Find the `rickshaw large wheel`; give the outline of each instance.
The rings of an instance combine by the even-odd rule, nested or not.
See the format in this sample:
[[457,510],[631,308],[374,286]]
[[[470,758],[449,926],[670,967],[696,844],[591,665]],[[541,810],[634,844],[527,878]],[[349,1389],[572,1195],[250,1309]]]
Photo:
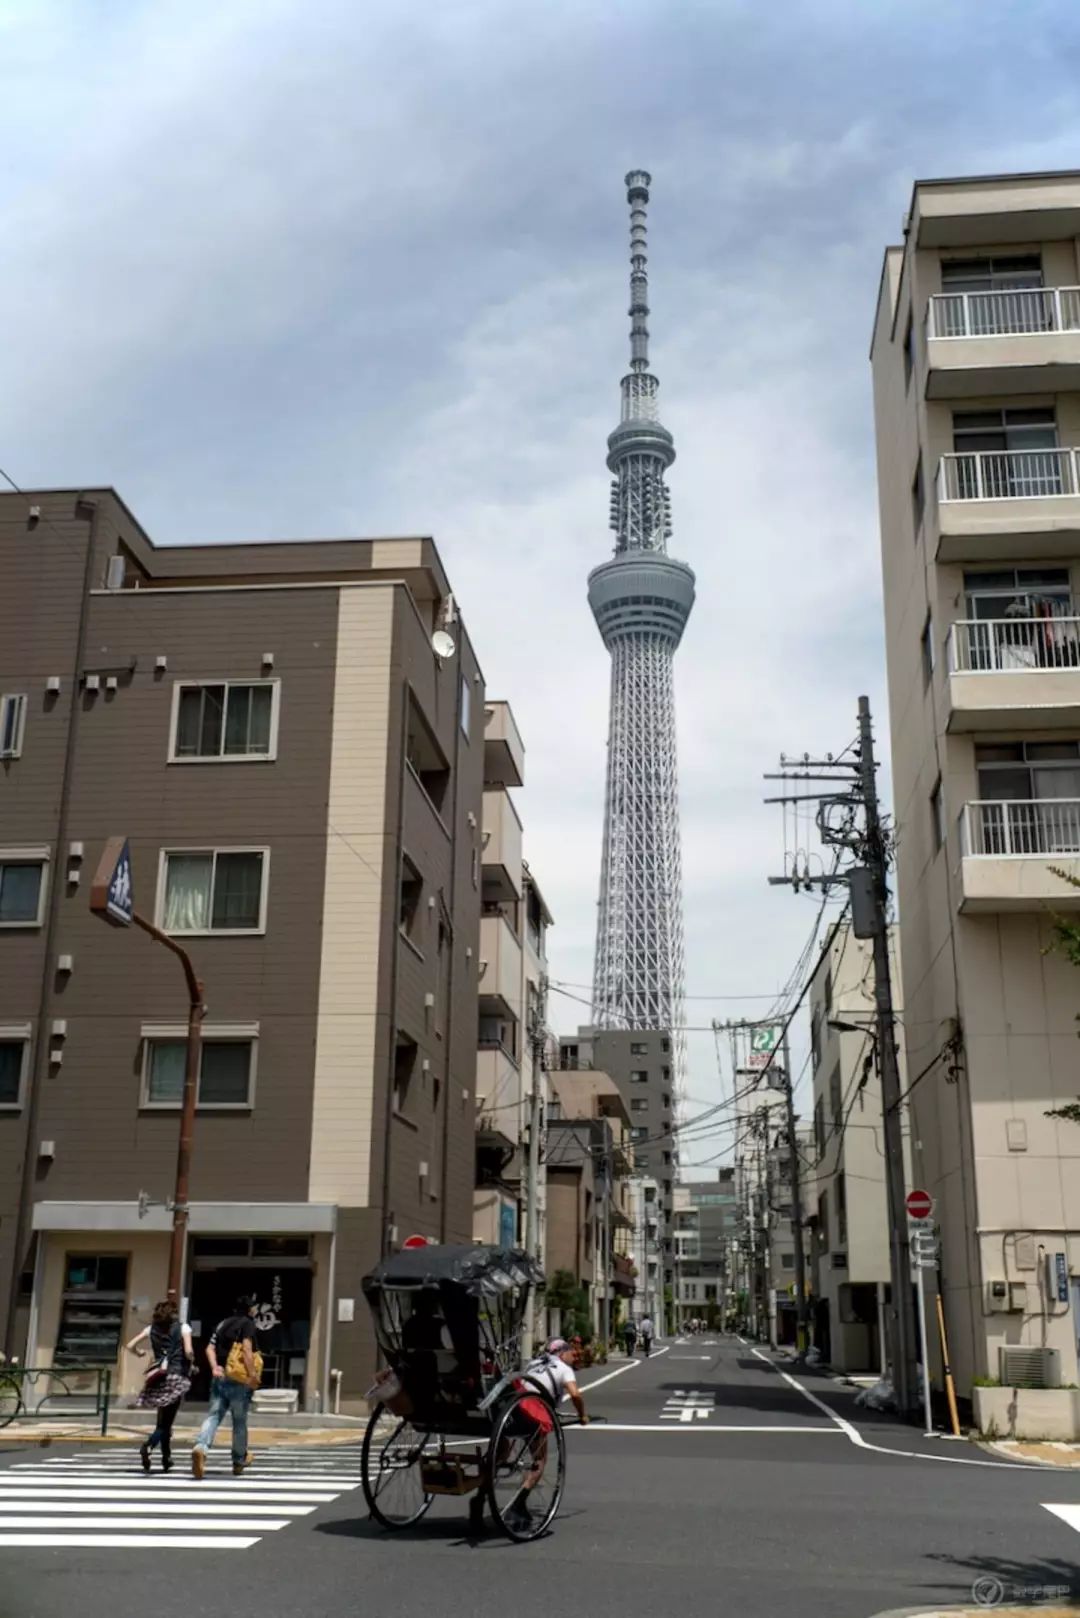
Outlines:
[[[487,1491],[492,1514],[501,1531],[514,1541],[529,1542],[545,1533],[558,1513],[564,1487],[566,1450],[563,1428],[552,1405],[534,1389],[516,1392],[501,1410],[495,1424],[487,1458]],[[552,1426],[548,1432],[522,1407],[528,1402],[544,1407]]]
[[419,1520],[429,1508],[434,1497],[423,1490],[420,1462],[430,1438],[429,1433],[406,1418],[395,1417],[378,1404],[370,1417],[363,1439],[361,1457],[361,1480],[364,1497],[373,1518],[388,1529],[404,1528]]

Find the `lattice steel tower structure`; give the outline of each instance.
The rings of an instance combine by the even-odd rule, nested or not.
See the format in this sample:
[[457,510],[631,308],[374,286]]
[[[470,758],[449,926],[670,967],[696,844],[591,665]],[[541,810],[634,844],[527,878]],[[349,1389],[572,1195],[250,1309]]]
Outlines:
[[646,213],[651,175],[640,170],[625,176],[630,213],[631,370],[621,381],[621,421],[608,440],[607,464],[612,474],[610,524],[616,535],[614,556],[589,574],[588,600],[612,662],[605,810],[592,1016],[596,1028],[679,1029],[683,1023],[684,956],[673,661],[694,601],[694,575],[688,566],[666,555],[672,531],[670,497],[663,477],[675,458],[673,437],[657,418],[657,379],[648,368]]

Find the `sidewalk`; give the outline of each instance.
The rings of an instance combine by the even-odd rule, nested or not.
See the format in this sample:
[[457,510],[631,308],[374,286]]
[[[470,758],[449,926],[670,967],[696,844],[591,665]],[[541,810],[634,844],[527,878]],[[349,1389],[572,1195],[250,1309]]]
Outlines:
[[[44,1445],[52,1443],[137,1443],[151,1432],[155,1424],[154,1412],[115,1406],[110,1412],[107,1435],[101,1436],[101,1416],[86,1415],[65,1420],[53,1418],[17,1420],[0,1430],[0,1454],[9,1445]],[[288,1443],[303,1445],[332,1444],[355,1442],[362,1437],[369,1417],[325,1414],[268,1415],[261,1417],[255,1412],[251,1418],[250,1434],[253,1444]],[[205,1418],[207,1408],[196,1406],[182,1411],[173,1430],[178,1440],[193,1439]]]
[[971,1434],[981,1448],[1010,1460],[1022,1460],[1059,1468],[1080,1468],[1080,1443],[1045,1440],[978,1440],[977,1435]]

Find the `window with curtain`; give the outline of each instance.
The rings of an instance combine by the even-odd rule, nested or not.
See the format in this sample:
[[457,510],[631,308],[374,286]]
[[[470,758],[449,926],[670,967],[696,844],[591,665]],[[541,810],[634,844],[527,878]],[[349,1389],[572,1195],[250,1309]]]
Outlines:
[[179,691],[173,754],[175,758],[266,757],[270,755],[273,729],[273,713],[279,687],[276,681],[181,685]]
[[[250,1107],[254,1043],[252,1039],[217,1039],[203,1036],[197,1102],[200,1107]],[[186,1059],[186,1043],[184,1039],[153,1038],[147,1041],[144,1095],[144,1104],[157,1107],[178,1107],[182,1104]]]
[[168,932],[257,931],[263,926],[262,903],[264,855],[262,851],[214,851],[166,853],[166,864],[163,925]]

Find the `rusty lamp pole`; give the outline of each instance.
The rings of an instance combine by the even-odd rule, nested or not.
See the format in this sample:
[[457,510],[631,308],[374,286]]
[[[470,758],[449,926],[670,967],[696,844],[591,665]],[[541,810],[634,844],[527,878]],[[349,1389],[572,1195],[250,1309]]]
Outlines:
[[113,837],[107,842],[90,890],[90,909],[108,922],[124,926],[134,924],[174,954],[181,961],[189,996],[185,1069],[174,1193],[172,1202],[173,1220],[166,1295],[179,1306],[189,1217],[189,1185],[201,1050],[202,1023],[206,1012],[203,983],[196,974],[189,953],[167,933],[134,910],[130,854],[126,837]]

